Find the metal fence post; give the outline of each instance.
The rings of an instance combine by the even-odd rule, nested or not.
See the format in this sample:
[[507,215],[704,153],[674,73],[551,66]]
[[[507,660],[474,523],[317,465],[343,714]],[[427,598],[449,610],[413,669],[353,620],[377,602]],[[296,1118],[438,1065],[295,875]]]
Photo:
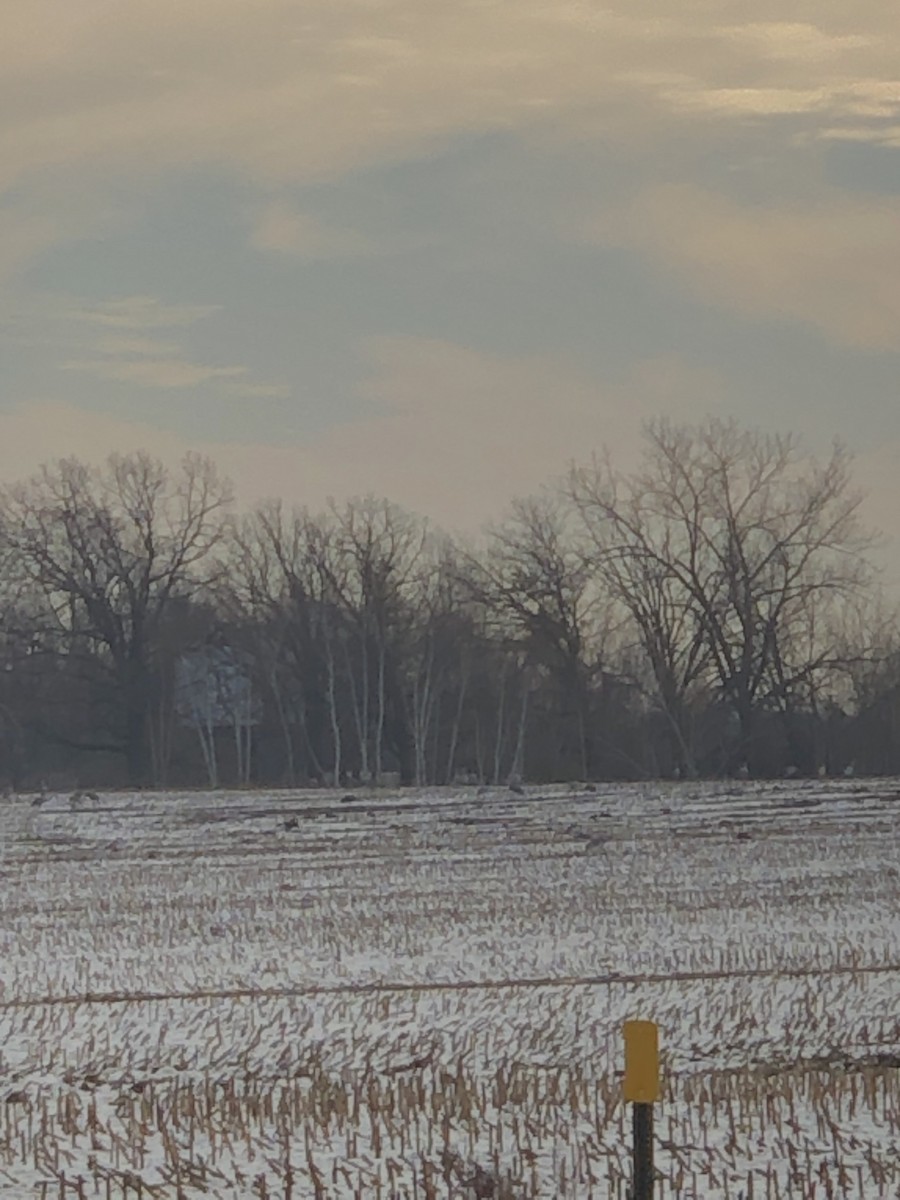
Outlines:
[[653,1152],[653,1105],[659,1098],[659,1038],[657,1025],[653,1022],[632,1020],[624,1023],[625,1053],[624,1099],[633,1106],[633,1157],[632,1200],[653,1200],[655,1178]]

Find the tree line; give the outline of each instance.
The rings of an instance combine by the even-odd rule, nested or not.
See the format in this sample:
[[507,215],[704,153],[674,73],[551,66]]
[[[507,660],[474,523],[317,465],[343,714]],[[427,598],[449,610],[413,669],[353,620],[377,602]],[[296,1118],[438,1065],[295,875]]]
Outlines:
[[62,459],[0,492],[0,774],[7,787],[75,786],[305,785],[387,780],[427,785],[448,783],[836,773],[895,773],[899,771],[900,659],[897,621],[882,592],[848,452],[838,445],[825,459],[811,459],[795,436],[768,434],[724,420],[683,426],[660,420],[646,426],[640,463],[627,473],[599,454],[512,507],[472,543],[450,537],[387,500],[367,496],[313,512],[274,500],[240,513],[213,462],[191,454],[174,470],[142,453],[111,457],[101,469]]

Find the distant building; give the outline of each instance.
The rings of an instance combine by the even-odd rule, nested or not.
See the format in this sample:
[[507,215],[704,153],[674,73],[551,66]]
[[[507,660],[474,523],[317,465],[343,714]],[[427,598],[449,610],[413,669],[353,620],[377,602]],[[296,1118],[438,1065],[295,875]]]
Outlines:
[[193,728],[200,726],[206,729],[244,727],[260,724],[262,716],[262,706],[253,689],[249,659],[229,647],[203,646],[187,652],[180,657],[176,666],[175,699],[176,713],[183,724]]
[[250,781],[252,749],[252,728],[262,720],[262,705],[253,688],[251,665],[249,658],[226,646],[205,645],[187,652],[180,657],[176,666],[175,711],[182,724],[194,730],[202,752],[210,785],[216,788],[220,778],[218,730],[229,729],[233,733],[235,773],[236,781],[245,785]]

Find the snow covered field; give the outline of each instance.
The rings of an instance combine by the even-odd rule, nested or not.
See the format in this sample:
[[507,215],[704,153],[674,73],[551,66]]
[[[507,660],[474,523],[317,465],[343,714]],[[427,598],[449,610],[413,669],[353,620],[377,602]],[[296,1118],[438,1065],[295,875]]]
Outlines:
[[434,791],[342,800],[329,793],[105,795],[73,812],[63,796],[36,809],[24,799],[0,806],[0,1197],[382,1197],[624,1198],[628,1174],[629,1115],[620,1101],[621,1022],[632,1015],[661,1023],[666,1095],[656,1114],[660,1197],[895,1197],[900,1195],[900,782],[844,782],[531,789],[525,794]]

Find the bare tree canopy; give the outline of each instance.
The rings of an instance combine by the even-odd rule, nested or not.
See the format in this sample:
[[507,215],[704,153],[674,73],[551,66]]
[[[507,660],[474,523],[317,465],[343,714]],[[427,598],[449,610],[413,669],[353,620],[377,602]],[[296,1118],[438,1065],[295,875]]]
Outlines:
[[221,481],[211,461],[188,455],[175,473],[144,453],[111,457],[100,472],[72,458],[45,467],[30,480],[6,490],[2,496],[6,544],[17,576],[29,584],[42,603],[37,634],[59,644],[66,655],[87,658],[114,691],[122,714],[117,739],[127,759],[133,783],[142,781],[145,773],[146,722],[154,642],[167,607],[179,594],[210,585],[210,554],[222,535],[224,511],[231,499],[229,487]]
[[715,419],[695,428],[658,421],[647,427],[644,460],[638,471],[623,479],[606,461],[572,469],[568,489],[579,517],[589,559],[632,616],[656,682],[661,703],[672,720],[690,767],[692,757],[686,740],[685,705],[692,688],[704,680],[712,682],[741,725],[739,753],[752,757],[756,716],[763,705],[788,711],[800,701],[814,702],[817,676],[833,659],[826,616],[837,603],[864,588],[871,573],[865,556],[872,542],[859,521],[860,496],[851,486],[849,454],[838,445],[824,463],[806,458],[796,437],[764,434]]
[[[496,633],[521,650],[523,664],[530,666],[532,681],[536,672],[544,674],[555,693],[555,722],[561,732],[560,753],[573,772],[587,778],[593,772],[594,744],[591,691],[602,673],[604,644],[609,632],[609,608],[593,567],[578,550],[564,499],[548,491],[514,502],[505,520],[489,529],[485,553],[469,557],[467,579],[471,592],[485,607]],[[575,731],[576,745],[569,745],[564,731]],[[527,702],[529,688],[523,688],[522,704]]]
[[0,771],[6,784],[65,777],[76,787],[112,782],[321,783],[337,786],[380,782],[517,784],[517,780],[900,770],[900,620],[881,592],[847,452],[840,445],[818,460],[796,439],[713,419],[693,426],[657,421],[646,427],[642,458],[626,471],[601,455],[571,469],[565,479],[513,502],[475,550],[383,498],[364,496],[314,512],[272,501],[233,515],[229,487],[206,459],[190,456],[173,470],[142,453],[112,457],[100,468],[65,459],[0,492]]

